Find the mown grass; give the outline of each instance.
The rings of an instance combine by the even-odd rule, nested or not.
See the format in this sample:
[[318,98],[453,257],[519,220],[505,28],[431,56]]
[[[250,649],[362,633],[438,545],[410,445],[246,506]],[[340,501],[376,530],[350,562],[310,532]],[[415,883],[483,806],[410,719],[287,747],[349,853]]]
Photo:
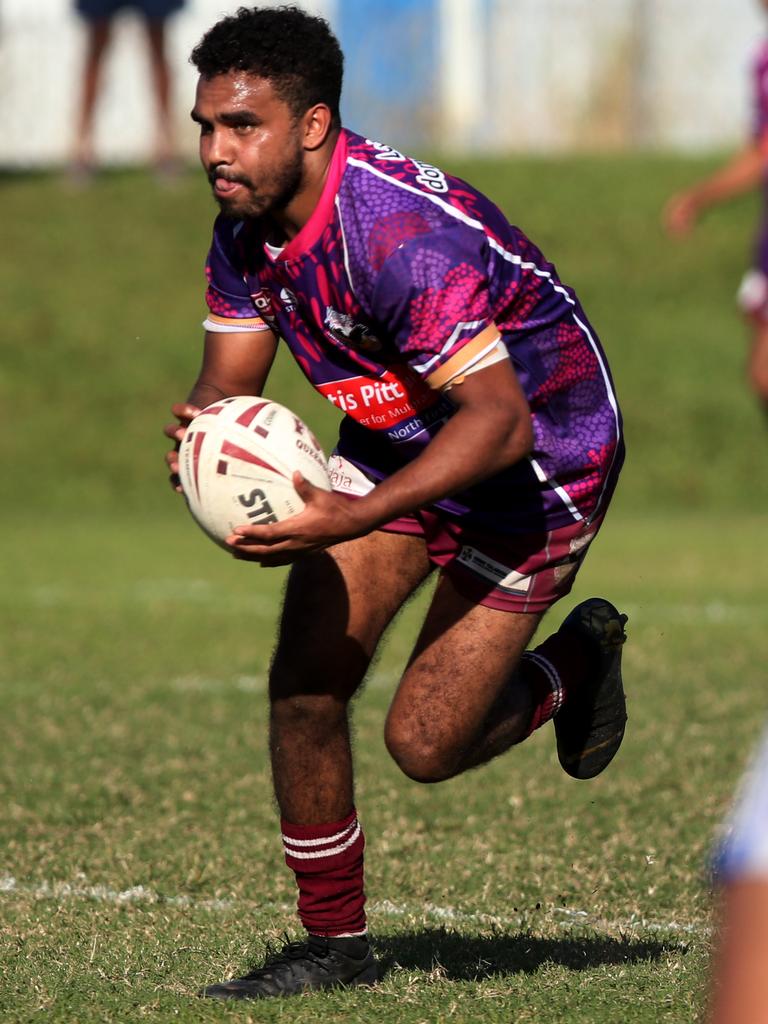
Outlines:
[[[630,611],[632,630],[626,656],[631,721],[624,747],[611,771],[591,784],[574,783],[559,770],[549,729],[484,769],[437,787],[420,787],[401,778],[382,746],[382,718],[429,594],[419,595],[399,619],[355,709],[358,803],[368,836],[369,917],[390,972],[379,989],[228,1008],[196,1000],[197,987],[240,970],[292,925],[293,883],[282,862],[266,758],[264,685],[284,574],[232,562],[199,534],[164,481],[160,428],[170,402],[185,393],[199,358],[202,263],[212,212],[203,183],[192,175],[165,191],[140,173],[115,173],[79,194],[48,175],[0,179],[0,204],[6,237],[0,286],[5,321],[0,397],[14,417],[0,438],[6,471],[0,484],[3,548],[0,756],[0,1014],[7,1021],[274,1020],[681,1022],[695,1019],[704,997],[710,926],[706,851],[764,712],[768,573],[763,547],[766,476],[764,425],[742,382],[743,332],[730,300],[745,258],[754,205],[747,201],[711,217],[687,249],[663,240],[657,212],[666,193],[709,165],[705,161],[637,158],[495,161],[453,168],[484,187],[530,232],[578,291],[609,352],[626,418],[630,454],[616,504],[569,600],[551,614],[554,623],[581,597],[604,592]],[[269,390],[309,419],[329,445],[336,417],[283,360]]]

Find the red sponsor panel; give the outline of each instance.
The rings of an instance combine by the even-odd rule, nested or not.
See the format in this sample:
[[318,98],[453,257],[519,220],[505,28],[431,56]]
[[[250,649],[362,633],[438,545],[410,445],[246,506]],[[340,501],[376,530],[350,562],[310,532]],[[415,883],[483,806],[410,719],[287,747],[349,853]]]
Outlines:
[[374,429],[388,429],[413,417],[439,400],[439,394],[427,385],[408,367],[387,369],[380,377],[358,376],[330,382],[315,384],[316,389],[341,410],[362,425]]

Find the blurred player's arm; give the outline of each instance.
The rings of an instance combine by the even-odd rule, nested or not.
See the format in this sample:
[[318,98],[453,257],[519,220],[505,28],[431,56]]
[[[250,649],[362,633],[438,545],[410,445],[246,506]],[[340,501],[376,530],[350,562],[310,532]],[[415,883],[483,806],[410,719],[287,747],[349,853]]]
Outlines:
[[206,331],[201,369],[186,401],[174,404],[170,410],[178,422],[164,426],[164,435],[175,442],[175,448],[166,454],[166,461],[171,474],[171,483],[178,491],[178,446],[189,423],[204,407],[222,398],[237,395],[261,395],[276,353],[278,339],[270,329],[224,332]]
[[768,878],[756,876],[730,882],[724,887],[718,932],[713,957],[712,988],[709,1024],[768,1024]]
[[768,137],[747,146],[736,154],[723,166],[708,177],[673,196],[664,209],[663,222],[668,234],[682,237],[692,229],[702,212],[708,208],[728,200],[758,187],[762,181],[768,164]]

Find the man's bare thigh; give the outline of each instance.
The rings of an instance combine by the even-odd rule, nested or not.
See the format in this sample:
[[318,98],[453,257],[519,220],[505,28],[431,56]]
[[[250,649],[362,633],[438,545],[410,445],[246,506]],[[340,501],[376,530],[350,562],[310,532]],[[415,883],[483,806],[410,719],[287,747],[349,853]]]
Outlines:
[[343,699],[348,698],[360,684],[382,635],[402,605],[432,571],[423,539],[417,537],[375,531],[369,535],[340,544],[296,562],[289,574],[271,681],[272,696],[282,696],[300,692],[333,692]]
[[439,583],[414,650],[391,706],[387,726],[388,734],[401,746],[411,743],[416,747],[429,748],[459,755],[467,749],[481,732],[489,712],[510,680],[541,619],[541,614],[513,613],[483,606],[463,596],[446,575]]

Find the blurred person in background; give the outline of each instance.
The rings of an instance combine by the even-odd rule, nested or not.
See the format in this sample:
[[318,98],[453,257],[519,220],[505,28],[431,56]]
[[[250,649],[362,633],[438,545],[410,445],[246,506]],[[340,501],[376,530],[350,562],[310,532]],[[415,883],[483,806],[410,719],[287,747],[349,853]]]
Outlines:
[[[738,292],[738,303],[750,326],[751,344],[747,367],[749,380],[764,409],[768,414],[768,184],[766,180],[766,161],[768,157],[768,37],[755,55],[752,69],[753,83],[753,127],[751,139],[730,160],[711,175],[673,196],[664,209],[664,222],[667,232],[674,237],[684,237],[690,233],[702,213],[710,207],[722,203],[762,185],[765,192],[764,209],[755,245],[751,269],[745,274]],[[761,0],[762,5],[768,10],[768,0]]]
[[153,163],[158,173],[165,176],[174,174],[176,167],[176,152],[171,105],[171,76],[166,51],[166,26],[168,18],[184,6],[187,0],[75,0],[75,10],[84,19],[87,29],[86,51],[83,67],[80,103],[76,131],[72,172],[75,180],[86,181],[92,176],[96,164],[93,140],[95,110],[103,77],[104,61],[112,36],[115,15],[123,8],[136,9],[142,18],[150,64],[152,88],[157,110],[157,125],[153,148]]
[[708,1024],[768,1024],[768,728],[743,782],[716,858],[716,877],[721,886],[721,902],[713,956],[711,1002]]

